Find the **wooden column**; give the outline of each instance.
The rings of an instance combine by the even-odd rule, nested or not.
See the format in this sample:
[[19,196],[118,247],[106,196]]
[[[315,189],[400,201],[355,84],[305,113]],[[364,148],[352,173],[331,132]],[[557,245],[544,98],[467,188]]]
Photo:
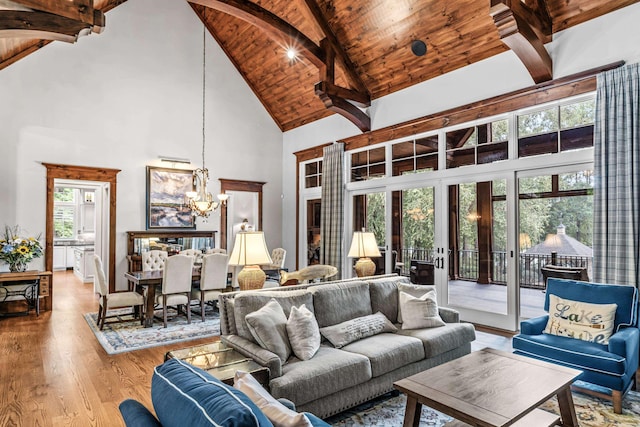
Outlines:
[[492,192],[492,184],[489,180],[485,182],[477,182],[476,187],[477,219],[478,245],[478,283],[485,284],[491,283],[491,277],[492,261],[491,257],[492,243]]

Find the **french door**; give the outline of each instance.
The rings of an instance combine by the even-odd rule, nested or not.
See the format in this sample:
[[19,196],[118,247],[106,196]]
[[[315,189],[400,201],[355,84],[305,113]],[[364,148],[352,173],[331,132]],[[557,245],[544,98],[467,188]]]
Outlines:
[[[351,229],[348,235],[363,228],[374,233],[382,255],[376,262],[377,266],[376,274],[397,273],[411,277],[412,282],[436,286],[440,304],[460,310],[463,320],[503,329],[516,330],[517,289],[514,256],[514,210],[507,207],[514,193],[513,174],[496,175],[489,181],[461,179],[436,180],[428,184],[393,186],[351,192],[350,205]],[[354,261],[350,259],[345,271],[351,270]]]
[[491,174],[491,180],[463,179],[443,180],[441,184],[441,205],[442,231],[436,250],[436,281],[441,303],[459,311],[464,320],[506,330],[517,330],[517,294],[515,262],[514,228],[515,214],[513,207],[514,181],[512,173]]

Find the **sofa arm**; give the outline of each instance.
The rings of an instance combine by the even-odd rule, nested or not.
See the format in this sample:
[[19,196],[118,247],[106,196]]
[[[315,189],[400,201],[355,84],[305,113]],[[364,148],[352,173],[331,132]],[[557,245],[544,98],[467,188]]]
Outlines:
[[548,315],[544,315],[542,316],[525,320],[520,323],[520,332],[525,335],[541,335],[546,326],[548,321]]
[[161,427],[160,423],[148,409],[138,401],[131,399],[126,399],[118,406],[126,426],[129,427]]
[[610,337],[608,346],[609,352],[625,357],[627,363],[632,369],[634,371],[638,368],[639,360],[638,352],[640,339],[640,332],[638,328],[632,327],[628,327],[617,332]]
[[280,359],[277,355],[242,337],[237,335],[223,335],[220,340],[242,354],[253,359],[259,364],[268,368],[270,374],[270,378],[275,378],[282,375],[282,364]]
[[440,316],[445,323],[459,323],[459,312],[453,309],[444,307],[438,307],[439,313]]

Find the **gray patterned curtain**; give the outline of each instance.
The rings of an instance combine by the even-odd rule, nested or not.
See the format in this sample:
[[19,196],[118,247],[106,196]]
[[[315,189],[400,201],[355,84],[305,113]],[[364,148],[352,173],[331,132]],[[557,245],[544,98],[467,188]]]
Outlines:
[[597,88],[594,145],[595,150],[594,159],[595,186],[594,195],[594,281],[599,282],[634,285],[638,288],[640,257],[640,64],[633,64],[602,73],[597,78]]
[[336,143],[324,148],[323,153],[321,208],[321,219],[320,234],[321,238],[320,255],[320,263],[335,266],[339,270],[336,279],[342,278],[341,268],[343,257],[343,234],[344,200],[344,178],[343,165],[344,143]]

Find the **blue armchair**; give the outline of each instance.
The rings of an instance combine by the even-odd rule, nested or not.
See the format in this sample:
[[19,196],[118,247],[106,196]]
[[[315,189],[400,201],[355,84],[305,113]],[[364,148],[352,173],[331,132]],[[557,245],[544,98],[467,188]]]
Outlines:
[[574,338],[543,333],[549,318],[549,314],[521,322],[521,333],[513,337],[514,353],[581,370],[583,371],[574,387],[584,392],[612,399],[615,413],[622,413],[622,398],[631,387],[635,379],[637,384],[640,379],[639,365],[640,339],[640,332],[638,328],[638,289],[632,286],[600,284],[553,278],[548,278],[544,309],[549,313],[549,295],[555,295],[564,299],[594,304],[617,304],[615,315],[613,332],[607,344],[584,341]]

